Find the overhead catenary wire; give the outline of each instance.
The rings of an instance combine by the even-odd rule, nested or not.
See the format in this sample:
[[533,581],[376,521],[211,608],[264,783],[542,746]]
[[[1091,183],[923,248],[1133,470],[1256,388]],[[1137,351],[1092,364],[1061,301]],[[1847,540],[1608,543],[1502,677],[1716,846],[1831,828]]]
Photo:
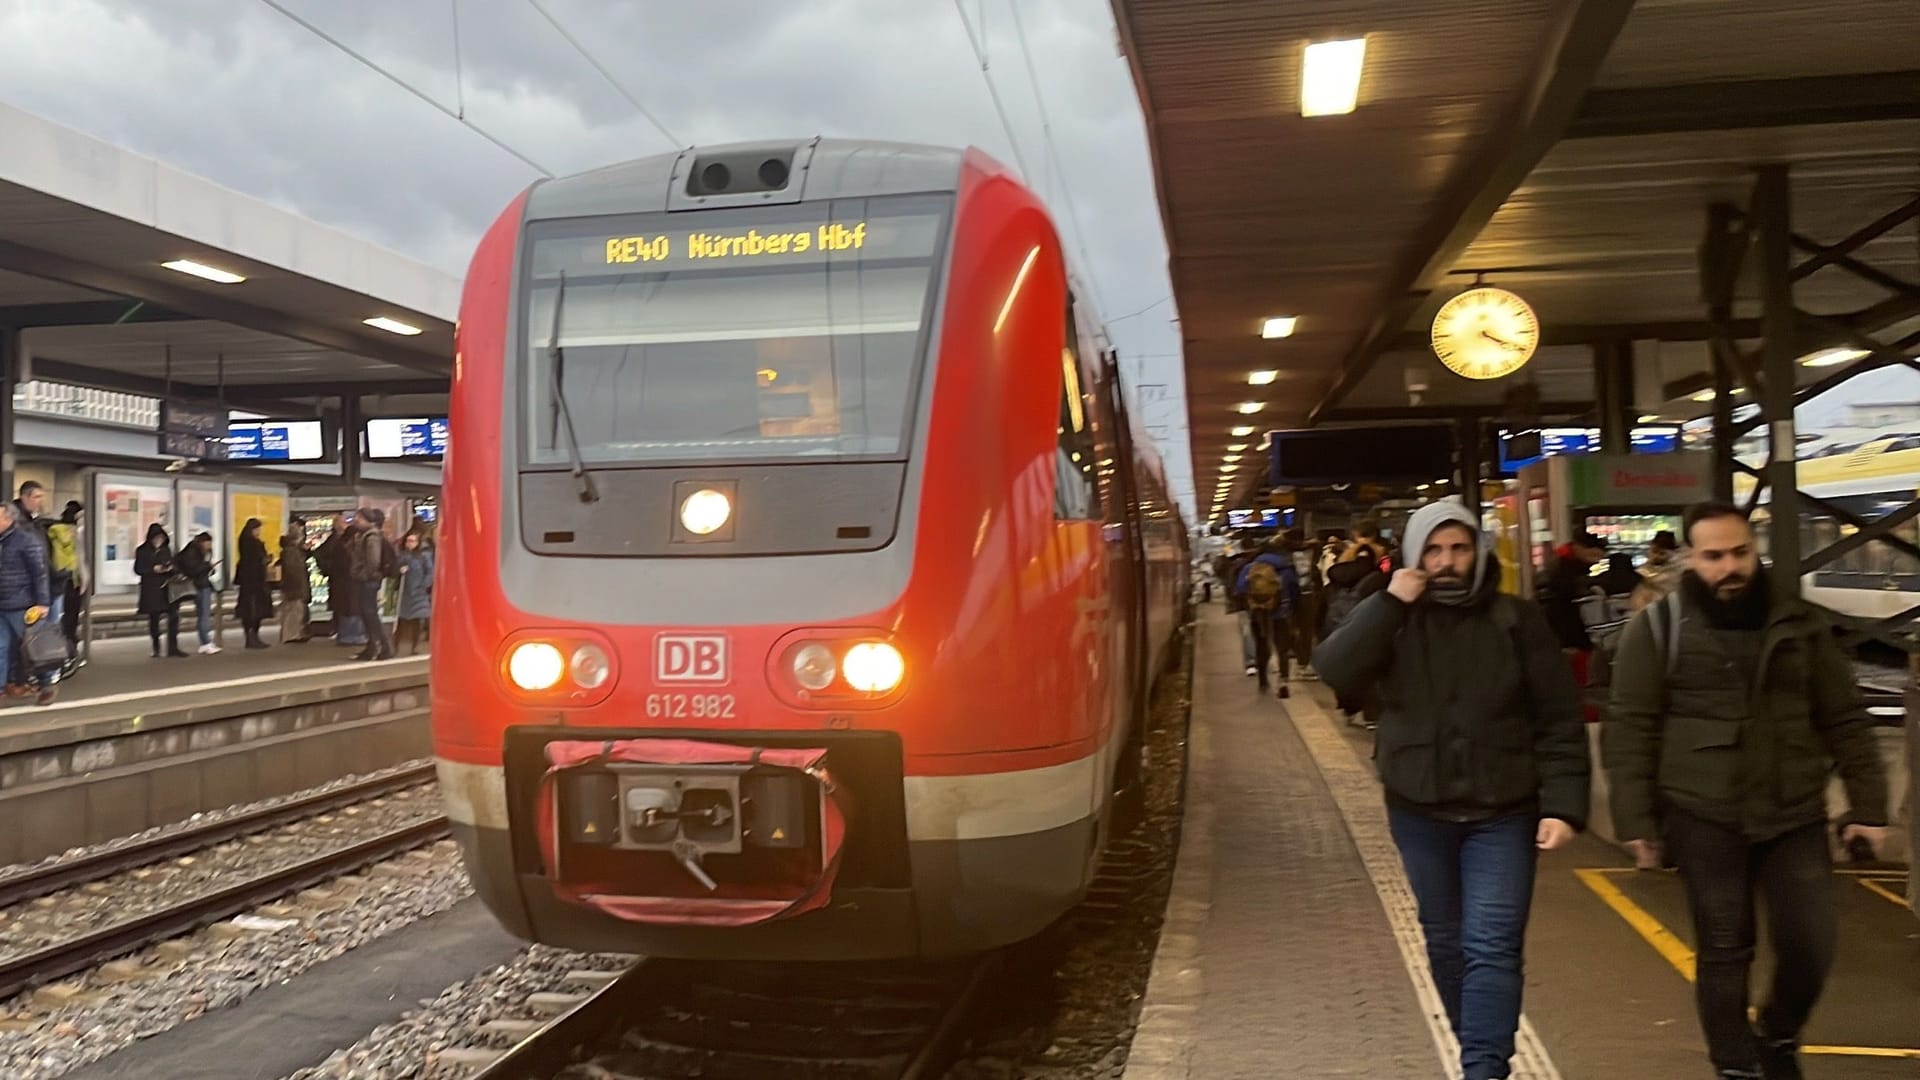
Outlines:
[[279,0],[261,0],[261,2],[310,33],[402,88],[415,97],[475,132],[492,144],[546,177],[555,175],[545,167],[462,115],[463,110],[457,111],[448,107],[284,6]]
[[987,57],[964,7],[964,0],[954,0],[954,4],[974,55],[979,64],[983,79],[1002,128],[1007,135],[1017,168],[1023,178],[1031,178],[1031,171],[1027,165],[1003,102],[990,73]]
[[650,110],[595,57],[565,27],[541,0],[528,0],[530,6],[544,18],[564,40],[598,72],[606,82],[610,85],[674,146],[679,147],[686,145],[666,127],[654,113]]
[[1043,139],[1052,175],[1058,177],[1074,232],[1076,248],[1087,269],[1088,281],[1096,308],[1104,308],[1092,261],[1085,245],[1085,233],[1074,197],[1071,183],[1067,180],[1057,149],[1049,114],[1020,13],[1020,0],[1014,0],[1009,7],[1018,42],[1041,121]]

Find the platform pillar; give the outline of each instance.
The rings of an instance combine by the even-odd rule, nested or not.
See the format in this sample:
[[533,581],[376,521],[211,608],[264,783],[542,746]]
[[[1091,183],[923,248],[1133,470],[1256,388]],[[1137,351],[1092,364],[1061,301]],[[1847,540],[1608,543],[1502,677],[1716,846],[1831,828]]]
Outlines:
[[1463,416],[1456,421],[1456,441],[1458,449],[1460,496],[1465,508],[1477,518],[1481,511],[1482,441],[1482,424],[1477,416]]
[[10,500],[15,489],[16,451],[14,391],[24,362],[24,350],[22,332],[17,327],[0,326],[0,489],[5,492],[4,498]]
[[356,494],[361,481],[362,459],[361,428],[361,399],[355,395],[348,395],[341,398],[342,477],[344,485]]
[[1631,433],[1636,417],[1633,403],[1634,371],[1632,342],[1624,340],[1599,342],[1593,346],[1595,383],[1595,399],[1598,404],[1601,451],[1608,454],[1628,454],[1631,450]]

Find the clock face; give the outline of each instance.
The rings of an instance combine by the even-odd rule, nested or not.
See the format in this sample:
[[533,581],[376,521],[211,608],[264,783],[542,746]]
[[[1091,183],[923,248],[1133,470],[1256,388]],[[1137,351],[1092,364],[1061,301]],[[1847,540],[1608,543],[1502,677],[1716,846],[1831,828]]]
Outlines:
[[1524,365],[1534,353],[1539,343],[1539,325],[1533,309],[1522,298],[1504,289],[1476,286],[1449,300],[1437,314],[1432,326],[1431,343],[1436,356],[1452,371],[1469,379],[1494,379],[1509,375]]

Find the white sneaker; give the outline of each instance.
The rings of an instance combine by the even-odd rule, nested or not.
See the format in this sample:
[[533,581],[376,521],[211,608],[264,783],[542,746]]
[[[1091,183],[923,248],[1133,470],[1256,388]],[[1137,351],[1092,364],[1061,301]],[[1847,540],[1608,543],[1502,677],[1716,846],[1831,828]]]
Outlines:
[[1248,666],[1245,670],[1245,675],[1248,677],[1255,677],[1258,673],[1258,669],[1253,666]]
[[203,655],[211,655],[220,653],[223,650],[217,644],[209,643],[199,647],[197,651]]
[[1298,673],[1297,678],[1304,681],[1318,681],[1319,677],[1315,671],[1309,666],[1304,666]]

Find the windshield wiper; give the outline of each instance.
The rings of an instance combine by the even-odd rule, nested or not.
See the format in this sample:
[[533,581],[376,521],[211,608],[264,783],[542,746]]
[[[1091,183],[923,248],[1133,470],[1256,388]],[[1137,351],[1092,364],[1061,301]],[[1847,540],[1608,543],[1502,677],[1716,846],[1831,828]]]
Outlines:
[[[579,443],[563,386],[564,353],[560,345],[561,321],[567,284],[563,270],[559,277],[549,343],[550,361],[550,391],[553,397],[558,420],[564,421],[571,471],[577,483],[579,500],[585,503],[597,502],[599,497],[595,483],[585,468]],[[555,423],[556,435],[559,424]]]

